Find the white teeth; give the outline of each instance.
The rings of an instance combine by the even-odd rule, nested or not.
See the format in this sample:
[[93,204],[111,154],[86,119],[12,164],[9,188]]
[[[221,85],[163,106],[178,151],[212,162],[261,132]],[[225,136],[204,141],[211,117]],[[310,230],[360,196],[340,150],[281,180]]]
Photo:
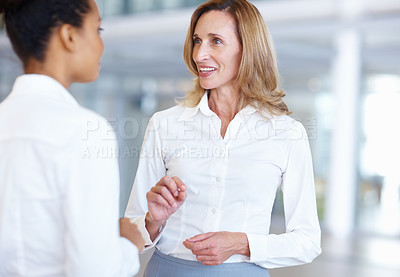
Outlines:
[[210,71],[214,71],[217,69],[213,68],[200,68],[200,71],[203,73],[212,72]]

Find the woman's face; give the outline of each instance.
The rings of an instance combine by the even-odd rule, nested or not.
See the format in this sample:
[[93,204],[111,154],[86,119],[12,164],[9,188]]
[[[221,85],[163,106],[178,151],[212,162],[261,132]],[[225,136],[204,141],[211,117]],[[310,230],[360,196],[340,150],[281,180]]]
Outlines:
[[196,25],[193,37],[194,46],[192,57],[196,64],[199,74],[200,86],[205,89],[238,89],[233,82],[237,76],[240,64],[242,53],[241,46],[238,37],[234,18],[230,15],[221,11],[211,11],[201,15]]
[[100,35],[101,25],[101,20],[97,5],[94,0],[88,0],[92,9],[84,16],[83,24],[79,31],[79,39],[78,56],[76,70],[77,68],[76,78],[75,82],[91,82],[97,79],[99,73],[100,67],[100,60],[102,55],[104,51],[104,47],[103,42]]

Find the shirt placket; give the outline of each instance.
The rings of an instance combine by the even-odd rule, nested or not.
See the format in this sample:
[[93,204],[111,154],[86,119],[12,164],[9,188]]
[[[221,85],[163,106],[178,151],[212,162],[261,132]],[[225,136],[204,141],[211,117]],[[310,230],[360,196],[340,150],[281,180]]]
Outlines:
[[[236,118],[229,124],[225,139],[220,136],[215,136],[219,139],[215,139],[212,148],[212,157],[210,165],[210,188],[208,200],[207,214],[204,225],[205,230],[215,231],[219,231],[220,222],[222,215],[222,205],[225,193],[228,188],[225,187],[229,160],[229,151],[234,138],[236,138],[241,122],[241,118]],[[212,120],[214,124],[216,132],[220,133],[219,127],[220,122],[216,115]],[[232,132],[229,135],[228,131]]]
[[208,200],[207,214],[205,222],[205,230],[217,231],[219,227],[220,220],[221,214],[221,203],[223,198],[225,187],[225,183],[227,167],[227,162],[225,156],[227,155],[227,151],[224,146],[222,142],[215,144],[212,148],[212,159],[210,165],[210,188]]

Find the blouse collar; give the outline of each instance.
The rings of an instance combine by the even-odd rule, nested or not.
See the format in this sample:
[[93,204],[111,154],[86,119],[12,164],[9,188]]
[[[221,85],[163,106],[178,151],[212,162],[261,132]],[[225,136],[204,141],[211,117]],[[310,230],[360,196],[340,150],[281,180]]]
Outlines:
[[75,105],[79,105],[78,103],[66,88],[60,83],[56,80],[46,75],[34,74],[23,74],[18,77],[15,82],[12,90],[10,94],[11,97],[24,97],[28,96],[35,97],[45,97],[48,99],[52,99],[69,103]]

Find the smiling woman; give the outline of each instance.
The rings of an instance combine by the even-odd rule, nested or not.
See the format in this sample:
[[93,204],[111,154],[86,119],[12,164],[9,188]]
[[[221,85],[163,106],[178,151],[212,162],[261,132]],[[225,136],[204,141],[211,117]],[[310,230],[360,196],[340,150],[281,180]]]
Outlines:
[[[195,88],[187,94],[182,104],[154,114],[149,124],[126,214],[138,226],[146,240],[147,247],[156,247],[155,253],[149,261],[146,271],[146,277],[161,277],[206,276],[231,277],[250,276],[254,277],[269,276],[268,269],[301,264],[310,262],[321,253],[320,242],[320,230],[317,215],[311,155],[305,130],[301,124],[287,115],[289,111],[282,99],[284,93],[278,90],[278,76],[272,42],[263,18],[255,7],[246,0],[211,0],[198,7],[193,14],[184,47],[184,58],[189,70],[195,77]],[[276,192],[280,188],[283,194],[287,232],[277,235],[269,233],[271,214]],[[211,148],[220,150],[216,152],[201,152]]]
[[[18,77],[9,96],[0,105],[0,276],[133,276],[139,269],[138,250],[144,245],[136,226],[122,218],[118,229],[118,211],[119,181],[118,162],[115,157],[84,156],[85,152],[90,152],[94,149],[116,149],[116,140],[114,132],[105,139],[102,134],[110,132],[107,121],[100,116],[80,106],[67,90],[73,82],[87,83],[97,79],[100,68],[100,61],[104,48],[99,32],[101,21],[95,0],[9,0],[0,2],[0,10],[4,15],[6,29],[13,48],[23,64],[24,74]],[[97,126],[96,130],[89,129],[93,124]]]

